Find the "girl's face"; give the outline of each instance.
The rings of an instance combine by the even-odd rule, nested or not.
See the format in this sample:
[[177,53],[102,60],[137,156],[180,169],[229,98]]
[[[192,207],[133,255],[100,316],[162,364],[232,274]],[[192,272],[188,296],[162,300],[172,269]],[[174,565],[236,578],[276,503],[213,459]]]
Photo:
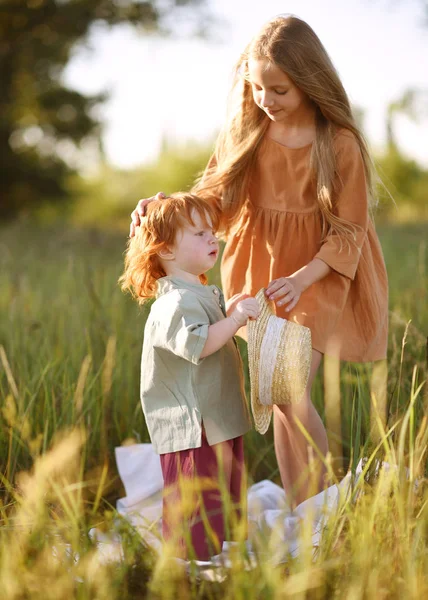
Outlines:
[[217,259],[219,251],[219,245],[215,233],[212,228],[208,215],[206,215],[205,222],[195,210],[191,215],[195,225],[186,222],[184,226],[178,230],[176,240],[174,245],[170,250],[170,254],[161,256],[164,262],[165,270],[168,275],[174,275],[190,281],[199,282],[199,276],[213,267]]
[[279,122],[286,121],[298,112],[310,110],[310,103],[308,98],[299,88],[294,85],[292,81],[280,68],[266,60],[260,60],[250,59],[248,63],[249,73],[249,77],[252,88],[254,102],[267,114],[272,121]]

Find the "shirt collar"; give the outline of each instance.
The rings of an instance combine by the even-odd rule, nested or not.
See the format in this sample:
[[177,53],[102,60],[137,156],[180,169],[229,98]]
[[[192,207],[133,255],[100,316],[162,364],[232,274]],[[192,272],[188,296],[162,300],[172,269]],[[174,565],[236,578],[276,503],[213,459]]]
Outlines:
[[166,276],[157,280],[157,297],[165,294],[175,289],[186,289],[206,298],[210,299],[217,296],[222,295],[221,290],[215,285],[205,285],[201,283],[192,283],[177,277],[170,276]]

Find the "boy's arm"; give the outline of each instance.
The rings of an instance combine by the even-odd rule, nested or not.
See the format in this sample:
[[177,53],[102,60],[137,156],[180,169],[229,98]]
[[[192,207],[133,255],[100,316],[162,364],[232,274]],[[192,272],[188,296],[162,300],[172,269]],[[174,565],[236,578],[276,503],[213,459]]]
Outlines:
[[[154,320],[162,333],[161,338],[157,343],[158,347],[164,348],[176,355],[195,364],[199,364],[200,360],[214,353],[227,343],[241,327],[247,323],[248,318],[257,318],[259,311],[259,307],[255,298],[248,298],[238,303],[231,315],[211,325],[206,312],[196,295],[191,292],[175,290],[166,296],[157,300],[152,307],[152,312],[156,305],[156,314]],[[165,331],[165,322],[169,323]]]
[[200,355],[200,358],[204,358],[214,353],[227,343],[227,341],[233,337],[241,326],[238,321],[231,316],[228,317],[209,326],[208,331],[208,336],[203,349]]
[[232,338],[241,327],[245,326],[249,318],[257,318],[259,311],[259,306],[256,298],[248,297],[238,303],[233,311],[229,316],[214,324],[209,326],[208,331],[208,335],[203,349],[199,357],[203,358],[212,354],[226,344],[228,340]]

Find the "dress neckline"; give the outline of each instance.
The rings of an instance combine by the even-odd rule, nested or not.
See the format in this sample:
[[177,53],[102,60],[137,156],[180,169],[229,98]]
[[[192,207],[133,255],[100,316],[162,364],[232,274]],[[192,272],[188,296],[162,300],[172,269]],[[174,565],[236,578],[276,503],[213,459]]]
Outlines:
[[285,145],[269,136],[265,136],[267,140],[272,142],[285,149],[291,151],[296,151],[306,149],[312,147],[312,146],[314,142],[313,141],[305,145],[298,147],[290,147]]

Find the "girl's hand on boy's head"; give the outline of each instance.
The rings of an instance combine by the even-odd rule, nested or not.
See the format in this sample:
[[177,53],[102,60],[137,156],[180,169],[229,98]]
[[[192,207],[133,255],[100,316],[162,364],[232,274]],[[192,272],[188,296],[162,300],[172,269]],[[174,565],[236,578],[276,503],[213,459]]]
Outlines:
[[229,316],[235,310],[236,306],[240,301],[250,297],[248,294],[242,293],[238,293],[231,297],[226,303],[226,314]]
[[245,299],[238,302],[234,310],[230,316],[238,323],[242,326],[245,326],[249,318],[250,319],[255,319],[259,316],[260,309],[258,301],[253,297],[249,297]]
[[285,310],[288,312],[294,308],[299,300],[303,290],[296,279],[292,277],[281,277],[271,281],[266,290],[266,295],[270,300],[274,301],[277,306],[280,307],[288,304]]
[[135,209],[131,214],[131,220],[129,237],[133,237],[135,234],[136,227],[140,226],[142,217],[145,216],[146,208],[148,203],[154,200],[160,200],[165,198],[167,196],[162,192],[158,192],[156,195],[145,199],[140,199]]

